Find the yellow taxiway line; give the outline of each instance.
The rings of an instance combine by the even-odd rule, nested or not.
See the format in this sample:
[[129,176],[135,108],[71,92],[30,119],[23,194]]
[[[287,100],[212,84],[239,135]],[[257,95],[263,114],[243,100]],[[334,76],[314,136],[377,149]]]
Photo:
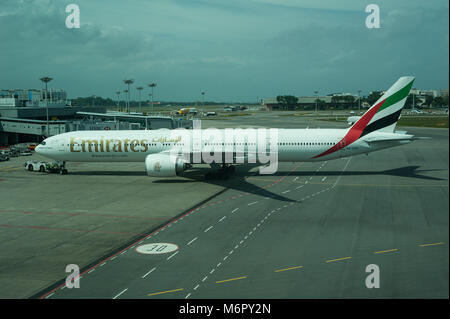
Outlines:
[[219,281],[216,282],[216,284],[227,282],[232,281],[243,279],[247,278],[247,276],[243,276],[241,277],[233,278],[225,280]]
[[424,244],[418,245],[422,247],[430,246],[441,245],[446,244],[443,242],[439,242],[437,243]]
[[331,260],[327,260],[326,263],[338,261],[350,259],[353,257],[344,257],[343,258],[333,259]]
[[178,289],[172,290],[160,292],[148,294],[147,296],[152,296],[162,294],[174,292],[183,290],[183,288]]
[[378,254],[390,252],[398,251],[398,249],[391,249],[387,250],[379,251],[374,252],[374,254]]
[[303,268],[303,266],[294,266],[296,267],[292,267],[283,269],[275,270],[275,272],[279,272],[291,270]]

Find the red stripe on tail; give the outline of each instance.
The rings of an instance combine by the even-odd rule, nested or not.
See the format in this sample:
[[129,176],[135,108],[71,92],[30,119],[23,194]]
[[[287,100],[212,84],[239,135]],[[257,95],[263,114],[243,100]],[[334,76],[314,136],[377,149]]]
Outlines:
[[312,158],[316,158],[324,156],[332,153],[349,145],[358,139],[361,135],[364,129],[373,117],[377,112],[381,106],[387,99],[381,101],[370,109],[352,126],[343,139],[326,151]]

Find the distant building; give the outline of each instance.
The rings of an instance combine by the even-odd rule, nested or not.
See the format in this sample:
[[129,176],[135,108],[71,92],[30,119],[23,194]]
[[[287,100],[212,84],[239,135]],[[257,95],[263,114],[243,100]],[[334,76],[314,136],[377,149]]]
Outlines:
[[439,96],[438,91],[436,90],[428,90],[412,89],[410,93],[411,94],[413,94],[417,96],[424,96],[422,97],[428,96],[432,96],[434,98]]
[[445,97],[445,95],[448,99],[449,95],[449,89],[443,89],[441,90],[440,91],[440,95],[441,97]]
[[[353,96],[355,101],[358,101],[358,96],[350,93],[334,93],[329,95],[321,96],[303,96],[297,97],[298,99],[297,106],[301,107],[315,105],[317,99],[321,103],[331,104],[333,100],[333,97]],[[280,109],[281,105],[278,102],[276,98],[267,98],[262,101],[265,109],[270,111]]]
[[48,103],[48,107],[58,107],[71,106],[70,101],[67,100],[67,92],[61,89],[57,90],[53,89],[48,89],[47,95],[45,90],[37,89],[0,89],[0,107],[45,107]]

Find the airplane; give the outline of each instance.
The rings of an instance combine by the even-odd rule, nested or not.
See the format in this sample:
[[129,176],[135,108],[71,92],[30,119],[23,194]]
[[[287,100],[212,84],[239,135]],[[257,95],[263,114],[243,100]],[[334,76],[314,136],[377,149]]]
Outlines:
[[206,163],[228,173],[234,172],[234,164],[249,162],[261,164],[260,168],[269,161],[258,154],[274,154],[277,162],[291,162],[324,161],[368,153],[409,143],[418,138],[405,132],[394,132],[399,117],[415,78],[411,76],[402,76],[351,126],[343,129],[276,129],[276,140],[256,135],[256,141],[242,135],[245,130],[230,134],[230,129],[216,129],[211,136],[211,129],[193,130],[180,129],[100,131],[78,131],[68,132],[46,138],[36,147],[35,152],[63,163],[61,174],[67,174],[65,162],[144,162],[147,175],[154,177],[174,177],[198,163]]

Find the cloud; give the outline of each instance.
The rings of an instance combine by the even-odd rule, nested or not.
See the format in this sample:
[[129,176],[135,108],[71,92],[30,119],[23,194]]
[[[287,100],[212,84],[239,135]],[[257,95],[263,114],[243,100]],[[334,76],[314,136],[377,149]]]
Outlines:
[[403,73],[417,75],[416,84],[432,88],[448,88],[448,1],[378,1],[381,11],[381,29],[366,29],[365,24],[365,4],[348,0],[339,1],[249,0],[160,0],[100,1],[78,0],[81,12],[81,29],[69,29],[65,28],[65,3],[59,0],[2,0],[2,11],[0,15],[0,35],[2,42],[0,53],[0,67],[4,76],[0,77],[0,87],[39,87],[39,77],[48,74],[54,77],[53,85],[67,89],[70,96],[100,95],[114,97],[114,92],[122,88],[122,79],[126,77],[134,78],[137,85],[158,81],[158,96],[167,99],[195,98],[200,90],[206,90],[210,98],[225,100],[273,96],[284,90],[296,94],[309,94],[320,87],[320,92],[383,89]]

